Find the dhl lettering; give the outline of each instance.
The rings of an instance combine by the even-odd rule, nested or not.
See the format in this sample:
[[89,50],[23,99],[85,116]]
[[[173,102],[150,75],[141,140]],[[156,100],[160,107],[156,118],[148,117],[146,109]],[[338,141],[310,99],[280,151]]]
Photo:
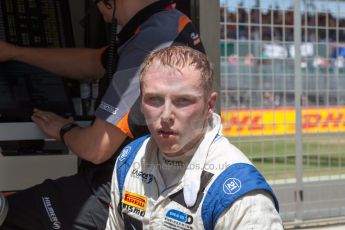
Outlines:
[[261,120],[262,120],[260,116],[254,116],[252,119],[251,123],[250,124],[249,130],[262,130],[264,129],[263,125],[260,125]]
[[317,114],[307,114],[303,116],[302,121],[302,128],[304,129],[313,128],[318,127],[316,126],[320,123],[321,119],[321,115]]
[[[222,111],[223,134],[227,136],[250,136],[273,135],[288,135],[295,134],[296,126],[295,127],[296,114],[294,108],[278,108],[280,109],[236,110]],[[345,132],[345,106],[343,107],[334,107],[312,108],[302,108],[302,133],[316,133]]]
[[[323,122],[323,127],[325,128],[331,125],[331,123],[333,127],[339,127],[339,126],[342,122],[343,114],[338,114],[338,116],[337,117],[333,117],[336,115],[332,114],[328,114],[328,115],[324,123]],[[344,123],[341,125],[345,125]]]
[[229,131],[232,129],[236,129],[237,131],[241,131],[245,129],[252,130],[261,130],[264,128],[263,125],[260,125],[261,119],[262,121],[261,116],[257,115],[256,116],[244,115],[240,120],[238,116],[234,117],[230,117],[232,118],[227,117],[223,117],[222,121],[223,121],[225,131]]
[[303,126],[302,124],[303,129],[323,128],[337,128],[341,126],[345,126],[345,124],[343,120],[343,114],[339,113],[340,114],[337,114],[330,113],[323,116],[319,114],[305,114],[303,117]]

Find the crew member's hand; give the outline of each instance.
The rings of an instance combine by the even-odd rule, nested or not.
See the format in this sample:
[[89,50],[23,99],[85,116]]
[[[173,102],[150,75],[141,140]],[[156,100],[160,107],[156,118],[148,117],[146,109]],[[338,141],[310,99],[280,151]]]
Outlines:
[[34,109],[31,119],[41,128],[44,133],[50,137],[60,140],[60,136],[59,134],[60,130],[64,125],[73,121],[73,117],[65,118],[54,113],[37,109]]
[[0,62],[2,62],[10,60],[14,58],[15,56],[17,47],[16,46],[1,40],[0,41]]

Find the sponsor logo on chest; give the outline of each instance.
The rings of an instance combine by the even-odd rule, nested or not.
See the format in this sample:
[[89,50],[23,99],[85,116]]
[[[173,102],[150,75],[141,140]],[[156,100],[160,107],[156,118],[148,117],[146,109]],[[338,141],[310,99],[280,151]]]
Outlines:
[[135,178],[142,180],[144,183],[149,184],[151,183],[153,179],[153,175],[151,174],[146,173],[137,169],[133,169],[130,175]]
[[122,208],[130,212],[143,217],[145,214],[145,212],[147,204],[147,198],[138,194],[126,191],[125,192],[122,201]]
[[164,223],[164,227],[171,229],[178,229],[189,230],[194,228],[192,226],[193,222],[193,217],[190,215],[181,211],[175,209],[171,209],[166,213]]
[[132,147],[128,146],[126,147],[122,150],[120,154],[119,159],[120,162],[126,159],[130,152],[131,152],[131,148]]

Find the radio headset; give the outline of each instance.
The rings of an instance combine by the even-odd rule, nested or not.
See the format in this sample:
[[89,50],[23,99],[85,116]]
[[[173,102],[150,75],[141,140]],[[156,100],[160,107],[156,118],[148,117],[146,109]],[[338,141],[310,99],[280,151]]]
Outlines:
[[[111,26],[110,38],[110,42],[108,50],[106,56],[107,54],[106,72],[106,76],[100,79],[98,87],[99,87],[98,93],[96,101],[93,106],[97,108],[108,87],[111,83],[115,72],[118,61],[118,52],[117,52],[119,44],[119,40],[117,30],[118,25],[117,20],[115,16],[116,6],[116,0],[93,0],[95,7],[97,3],[102,1],[106,7],[110,10],[113,8],[112,21]],[[151,6],[149,11],[145,14],[137,15],[140,20],[137,20],[141,23],[147,19],[151,15],[164,9],[175,2],[175,0],[159,0],[152,6]],[[122,36],[121,41],[126,40],[134,34],[133,26],[140,26],[139,25],[134,25],[130,28],[127,28],[128,31],[122,31]],[[114,1],[114,8],[110,3],[110,1]]]
[[[110,3],[108,2],[111,0],[97,0],[97,2],[103,1],[104,5],[109,9],[113,8],[112,7]],[[115,0],[114,3],[115,5]],[[113,15],[114,17],[114,14]]]
[[[117,29],[118,25],[117,20],[115,16],[116,6],[116,0],[112,0],[114,1],[114,7],[112,15],[111,30],[110,39],[110,43],[108,57],[107,69],[108,81],[108,85],[111,81],[116,68],[114,68],[117,64],[118,58],[118,54],[117,52],[119,40],[118,39]],[[109,0],[103,0],[105,6],[109,9],[113,8],[112,7],[109,2]]]
[[[115,66],[117,66],[118,59],[118,55],[117,51],[119,44],[119,42],[117,30],[118,25],[117,20],[115,16],[116,6],[116,0],[112,0],[114,1],[114,7],[112,17],[111,33],[110,44],[108,52],[108,62],[106,67],[107,69],[107,83],[102,87],[101,87],[100,93],[99,97],[102,97],[104,95],[105,91],[110,83],[111,83],[113,76],[115,72]],[[157,6],[156,7],[152,9],[152,11],[157,12],[163,9],[168,5],[175,3],[175,0],[161,0],[157,2]],[[111,0],[96,0],[96,3],[103,1],[103,2],[108,9],[112,8],[111,4],[108,2]],[[104,86],[106,88],[102,89]],[[143,20],[144,21],[147,19]]]
[[110,9],[112,8],[111,4],[108,2],[111,0],[93,0],[93,1],[95,5],[102,1],[107,8]]
[[115,67],[117,66],[118,58],[118,52],[117,52],[119,41],[117,31],[118,24],[115,16],[116,6],[116,0],[96,0],[96,3],[102,1],[109,10],[112,9],[112,5],[108,2],[110,1],[114,1],[114,5],[113,9],[112,18],[111,24],[110,39],[109,47],[107,53],[106,74],[103,78],[100,79],[99,84],[99,88],[97,98],[95,103],[95,107],[97,108],[108,87],[112,80],[113,76],[115,72]]
[[[81,107],[81,111],[82,115],[86,116],[93,115],[94,110],[99,104],[101,99],[105,93],[108,86],[112,80],[113,75],[115,71],[115,66],[117,65],[118,57],[117,51],[118,45],[117,26],[117,20],[115,17],[116,4],[116,0],[92,0],[92,5],[88,9],[85,14],[84,18],[80,22],[81,27],[85,27],[88,17],[91,13],[97,6],[98,2],[103,2],[106,8],[110,10],[113,8],[111,24],[110,33],[110,38],[108,50],[106,54],[107,55],[106,71],[106,75],[98,81],[93,82],[87,81],[81,82],[80,87]],[[109,1],[114,1],[114,9],[112,6]]]
[[[118,57],[117,56],[118,41],[117,30],[117,20],[115,16],[116,6],[116,0],[113,0],[114,4],[114,8],[113,9],[111,25],[110,42],[108,53],[108,62],[106,66],[107,70],[107,79],[109,85],[110,81],[111,83],[112,77],[115,71],[114,66],[116,66]],[[95,5],[102,1],[104,5],[105,5],[108,10],[112,9],[112,5],[109,2],[112,0],[94,0]]]

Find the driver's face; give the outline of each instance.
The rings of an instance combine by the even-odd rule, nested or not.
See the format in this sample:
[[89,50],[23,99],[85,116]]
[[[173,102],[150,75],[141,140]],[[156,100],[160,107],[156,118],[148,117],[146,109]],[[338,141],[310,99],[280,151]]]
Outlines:
[[142,87],[142,111],[145,117],[149,129],[160,150],[170,157],[181,155],[190,150],[201,138],[207,126],[207,120],[213,104],[213,97],[206,100],[200,71],[196,70],[191,66],[187,66],[177,70],[171,70],[163,68],[158,64],[153,63],[143,78]]

